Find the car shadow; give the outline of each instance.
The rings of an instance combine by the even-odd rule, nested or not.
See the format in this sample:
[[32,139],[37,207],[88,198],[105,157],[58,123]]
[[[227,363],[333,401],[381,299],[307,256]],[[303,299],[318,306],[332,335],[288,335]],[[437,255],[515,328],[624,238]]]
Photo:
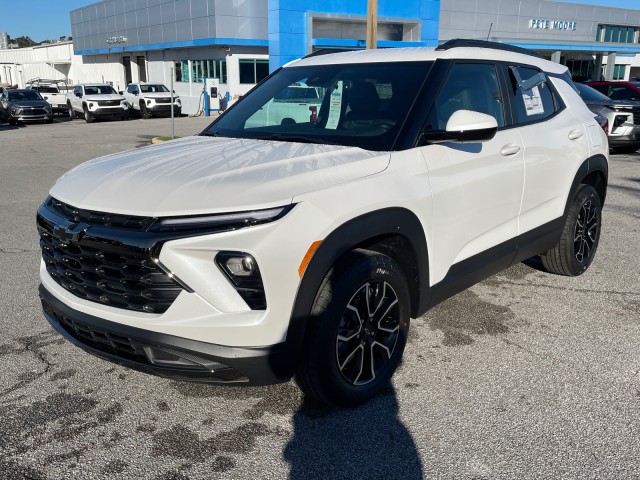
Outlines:
[[365,404],[355,409],[333,410],[305,396],[301,406],[292,418],[293,433],[284,450],[283,457],[290,465],[290,480],[353,478],[380,479],[399,478],[410,480],[423,478],[423,469],[417,447],[410,433],[398,416],[399,408],[395,391],[390,385],[380,394]]

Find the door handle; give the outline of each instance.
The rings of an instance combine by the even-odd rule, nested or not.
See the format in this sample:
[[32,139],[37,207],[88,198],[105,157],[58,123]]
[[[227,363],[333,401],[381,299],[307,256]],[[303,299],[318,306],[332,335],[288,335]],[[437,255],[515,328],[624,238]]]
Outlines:
[[568,137],[571,140],[576,140],[582,137],[583,135],[583,131],[578,129],[577,129],[569,132]]
[[520,150],[520,146],[513,144],[509,144],[504,146],[503,146],[500,152],[502,156],[509,156],[517,154]]

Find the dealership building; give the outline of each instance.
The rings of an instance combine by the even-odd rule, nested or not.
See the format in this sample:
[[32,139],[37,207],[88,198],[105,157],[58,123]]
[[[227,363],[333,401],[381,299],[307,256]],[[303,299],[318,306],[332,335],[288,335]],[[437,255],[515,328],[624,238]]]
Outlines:
[[[0,50],[0,82],[22,84],[32,77],[66,78],[72,83],[105,81],[122,91],[129,82],[141,81],[173,83],[175,91],[182,97],[185,112],[194,113],[202,107],[203,79],[218,79],[220,93],[234,97],[245,93],[271,71],[290,61],[321,49],[344,49],[365,48],[367,0],[103,0],[70,12],[73,45],[44,47],[39,49],[59,49],[61,53],[45,54],[37,49]],[[537,0],[378,0],[378,48],[433,46],[453,38],[483,39],[516,45],[536,51],[553,61],[567,65],[576,78],[625,80],[640,76],[640,42],[640,9],[636,10]]]

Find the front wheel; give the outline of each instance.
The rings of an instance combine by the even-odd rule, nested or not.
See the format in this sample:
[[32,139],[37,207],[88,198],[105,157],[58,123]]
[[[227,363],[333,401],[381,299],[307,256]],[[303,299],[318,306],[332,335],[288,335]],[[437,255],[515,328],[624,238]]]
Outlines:
[[323,281],[315,299],[311,313],[302,358],[295,375],[296,381],[305,394],[330,405],[346,407],[358,405],[367,401],[387,385],[401,359],[406,343],[409,328],[410,304],[407,282],[399,266],[388,256],[365,250],[357,250],[347,254],[339,264],[332,268]]
[[94,119],[89,110],[87,106],[84,106],[84,110],[83,108],[84,114],[84,118],[86,122],[87,123],[91,123],[95,120]]
[[543,266],[548,272],[568,276],[578,276],[585,272],[592,262],[596,252],[599,241],[601,226],[601,201],[595,189],[590,185],[583,185],[579,187],[569,208],[563,231],[559,241],[554,248],[540,255]]
[[148,119],[152,116],[151,115],[149,111],[144,102],[141,102],[140,105],[140,114],[143,119]]
[[71,105],[72,104],[68,104],[68,114],[70,118],[70,120],[74,120],[76,117],[75,111]]

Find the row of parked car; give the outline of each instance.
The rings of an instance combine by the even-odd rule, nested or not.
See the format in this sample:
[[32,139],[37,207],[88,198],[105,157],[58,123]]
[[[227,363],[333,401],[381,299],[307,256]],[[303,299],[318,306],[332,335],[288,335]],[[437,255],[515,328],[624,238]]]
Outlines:
[[97,83],[78,84],[68,91],[59,81],[35,79],[29,82],[26,89],[5,89],[0,86],[0,121],[6,121],[13,125],[23,122],[33,122],[42,121],[52,124],[54,113],[67,113],[71,119],[82,117],[88,124],[99,118],[115,118],[126,120],[132,111],[139,113],[142,118],[147,119],[153,115],[170,114],[172,109],[176,116],[182,113],[182,105],[179,96],[173,94],[173,103],[171,91],[164,84],[140,83],[133,83],[128,86],[125,92],[119,93],[110,85]]
[[[15,124],[20,122],[43,121],[51,124],[55,113],[67,113],[71,119],[82,117],[88,124],[99,118],[112,118],[127,119],[132,111],[139,113],[142,118],[147,119],[156,114],[170,114],[172,106],[175,115],[181,115],[182,107],[180,97],[174,94],[172,103],[170,90],[164,84],[140,83],[131,83],[121,95],[109,84],[80,84],[67,91],[60,81],[35,79],[29,82],[27,89],[6,90],[0,87],[0,120]],[[596,82],[575,83],[579,92],[585,102],[607,132],[610,146],[618,153],[631,153],[640,149],[640,81],[622,82],[600,81]],[[304,110],[305,116],[310,113]]]

